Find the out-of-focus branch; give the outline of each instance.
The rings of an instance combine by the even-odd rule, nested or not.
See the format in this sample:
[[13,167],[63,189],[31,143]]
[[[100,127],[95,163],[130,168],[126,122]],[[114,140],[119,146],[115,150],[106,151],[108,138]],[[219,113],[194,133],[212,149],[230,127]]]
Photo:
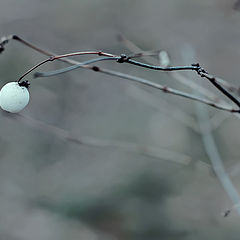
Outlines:
[[233,6],[233,9],[238,10],[240,9],[240,0],[236,0]]
[[[224,212],[224,217],[227,217],[233,209],[237,209],[240,215],[240,197],[238,193],[226,172],[216,144],[212,135],[212,130],[207,110],[202,104],[196,103],[197,107],[197,114],[200,131],[206,152],[212,164],[214,170],[219,180],[222,184],[229,197],[233,201],[234,205],[229,209]],[[123,39],[122,39],[127,47],[134,52],[135,51],[140,51],[141,49],[124,37]],[[187,78],[183,77],[177,73],[169,73],[177,79],[181,78],[182,82],[186,82]],[[204,77],[209,78],[207,79],[214,82],[212,83],[217,83],[221,82],[212,77],[205,73]],[[203,87],[200,85],[195,86],[191,85],[192,89],[196,91]],[[214,94],[210,94],[211,97],[215,97]],[[222,82],[224,83],[224,79]]]
[[[158,96],[156,96],[143,89],[133,85],[133,86],[128,88],[127,91],[128,91],[130,96],[145,104],[158,110],[171,117],[185,126],[198,133],[199,131],[199,127],[194,118],[173,104],[172,104],[168,102],[164,99]],[[161,104],[158,103],[160,102]]]
[[59,138],[70,143],[80,145],[94,147],[107,148],[114,148],[121,151],[128,152],[145,155],[151,157],[158,159],[164,160],[168,160],[174,162],[185,165],[187,165],[192,161],[191,157],[181,153],[173,151],[158,147],[147,146],[125,141],[112,140],[100,139],[92,137],[83,136],[79,137],[68,131],[63,129],[33,118],[22,114],[14,114],[4,113],[4,117],[5,116],[12,119],[17,119],[18,121],[22,121],[22,123],[41,130],[49,134],[54,134]]
[[[198,104],[196,104],[196,112],[201,133],[203,144],[210,161],[211,161],[213,169],[227,194],[232,201],[234,205],[234,206],[239,204],[240,202],[240,196],[238,192],[234,186],[231,180],[226,172],[219,152],[213,136],[212,137],[212,132],[208,114],[208,110],[202,105]],[[224,214],[225,217],[229,215],[229,208]],[[239,214],[240,214],[240,209],[237,209]]]

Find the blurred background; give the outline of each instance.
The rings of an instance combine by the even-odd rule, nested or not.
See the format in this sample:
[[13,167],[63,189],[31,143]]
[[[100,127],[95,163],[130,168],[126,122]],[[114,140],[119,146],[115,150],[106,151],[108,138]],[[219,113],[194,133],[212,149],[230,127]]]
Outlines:
[[[82,69],[53,77],[34,79],[29,75],[31,99],[30,104],[19,115],[0,112],[0,240],[64,240],[83,239],[87,240],[110,239],[118,240],[191,239],[239,239],[239,214],[237,206],[239,201],[240,167],[239,161],[240,121],[238,116],[173,95],[116,77]],[[15,34],[43,48],[60,54],[74,51],[101,50],[117,54],[133,52],[136,46],[144,50],[164,49],[168,52],[172,65],[187,65],[198,62],[211,73],[239,87],[239,63],[240,15],[238,1],[230,0],[147,0],[118,1],[104,0],[71,0],[67,1],[59,0],[0,0],[0,36]],[[111,62],[101,62],[98,66],[137,76],[193,94],[203,88],[202,94],[213,94],[213,98],[229,101],[205,80],[200,78],[193,72],[182,72],[178,74],[170,74],[143,69],[133,66]],[[0,56],[0,85],[14,81],[28,69],[46,57],[12,39]],[[40,68],[41,71],[58,69],[67,65],[56,61]],[[141,60],[159,64],[159,59],[155,57]],[[228,209],[232,210],[228,217],[224,218],[223,213]],[[79,61],[90,59],[86,57],[75,57]]]

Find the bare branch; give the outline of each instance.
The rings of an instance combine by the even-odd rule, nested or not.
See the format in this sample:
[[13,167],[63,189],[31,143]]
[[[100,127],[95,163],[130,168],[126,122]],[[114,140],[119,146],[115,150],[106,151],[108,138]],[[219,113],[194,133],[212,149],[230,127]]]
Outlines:
[[[137,82],[142,84],[162,90],[163,92],[184,97],[193,100],[201,102],[213,107],[226,111],[231,112],[239,113],[239,109],[235,109],[231,107],[215,103],[207,99],[203,99],[197,96],[179,91],[174,89],[163,86],[149,81],[145,79],[118,72],[100,68],[96,66],[83,65],[79,67],[81,67],[95,71],[101,72],[106,74],[122,78]],[[62,55],[58,55],[53,53],[49,53],[45,50],[43,50],[29,43],[14,35],[9,37],[6,42],[10,39],[18,40],[18,41],[35,50],[50,57],[47,59],[39,63],[30,69],[19,78],[18,83],[28,74],[38,67],[48,62],[56,60],[60,60],[63,58],[64,61],[70,64],[81,64],[80,62],[67,58],[73,56],[89,54],[93,54],[102,56],[111,57],[118,57],[118,62],[123,62],[131,60],[130,62],[139,65],[145,65],[145,64],[137,62],[124,55],[119,56],[102,52],[103,51],[95,51],[79,52],[66,54]],[[176,67],[162,68],[164,72],[168,70],[170,71],[187,70],[185,69],[194,70],[199,70],[200,66],[179,66],[181,67]],[[152,65],[154,69],[155,66]]]
[[[224,189],[234,204],[235,207],[235,205],[239,205],[240,201],[240,196],[238,192],[234,186],[225,169],[219,152],[213,136],[212,136],[210,123],[207,110],[203,105],[197,104],[197,108],[196,112],[203,142],[205,150],[212,164],[213,169],[222,185]],[[227,210],[224,215],[224,217],[226,217],[230,214],[231,210]],[[240,214],[240,209],[238,209],[238,213]]]
[[[119,35],[118,38],[124,45],[125,47],[134,53],[144,51],[140,48],[134,43],[128,39],[124,36],[123,35]],[[240,96],[240,88],[235,86],[227,81],[218,77],[215,77],[216,82],[220,84],[225,87],[228,91],[229,92],[231,92],[239,96]],[[152,57],[143,57],[144,60],[149,63],[152,64],[156,62],[156,59]],[[178,79],[181,75],[177,72],[170,72],[171,76],[176,75]],[[201,90],[201,94],[205,95],[203,90],[202,92]],[[190,87],[193,86],[194,88],[194,83],[192,83]],[[206,93],[207,95],[210,91],[209,92],[206,88],[207,93]],[[195,90],[199,91],[198,87],[197,89],[196,87]],[[188,85],[187,83],[186,85]]]
[[70,143],[79,145],[95,147],[106,148],[106,147],[115,148],[121,151],[128,152],[145,155],[151,157],[158,159],[172,161],[179,164],[188,165],[192,161],[191,157],[187,155],[162,148],[158,146],[157,147],[142,145],[130,142],[124,141],[102,139],[91,137],[83,136],[79,137],[68,131],[50,124],[44,122],[22,114],[12,114],[4,113],[4,117],[5,116],[12,119],[16,119],[35,128],[39,129],[48,133],[55,135],[61,139]]

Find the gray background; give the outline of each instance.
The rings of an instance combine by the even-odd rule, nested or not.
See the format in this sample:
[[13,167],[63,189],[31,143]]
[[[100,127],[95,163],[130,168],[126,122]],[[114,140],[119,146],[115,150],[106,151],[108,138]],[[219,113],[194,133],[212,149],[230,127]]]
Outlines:
[[[199,122],[196,114],[201,108],[192,101],[175,96],[165,94],[160,91],[129,82],[126,80],[86,70],[80,69],[75,71],[51,78],[37,79],[27,78],[32,82],[30,90],[31,100],[26,109],[18,116],[0,112],[0,238],[12,240],[113,239],[239,239],[239,215],[235,209],[227,219],[220,214],[233,204],[213,170],[199,131]],[[173,65],[181,65],[199,62],[211,73],[239,86],[240,30],[240,13],[233,8],[235,1],[219,0],[167,0],[127,0],[116,1],[106,0],[71,0],[67,1],[59,0],[46,1],[34,0],[0,0],[0,35],[16,34],[44,48],[60,53],[88,50],[101,50],[117,54],[130,52],[117,38],[117,34],[122,34],[144,50],[166,49],[171,57]],[[240,182],[239,147],[240,119],[231,114],[208,107],[203,108],[208,111],[214,127],[211,132],[214,137],[227,173],[238,191]],[[0,56],[0,82],[1,86],[10,81],[15,81],[25,71],[46,57],[16,42],[11,41]],[[192,90],[173,79],[170,75],[123,64],[105,62],[98,65],[111,69],[138,76],[188,92]],[[190,72],[184,75],[224,98],[207,82]],[[51,70],[63,67],[63,63],[53,62],[38,70]],[[79,144],[76,138],[88,140],[90,144]],[[76,57],[80,61],[87,57]]]

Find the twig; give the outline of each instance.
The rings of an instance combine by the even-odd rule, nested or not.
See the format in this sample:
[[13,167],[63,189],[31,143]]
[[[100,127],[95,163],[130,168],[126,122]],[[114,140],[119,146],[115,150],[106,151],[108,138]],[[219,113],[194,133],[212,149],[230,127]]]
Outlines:
[[[203,78],[206,78],[208,80],[220,91],[225,95],[240,108],[240,102],[231,94],[219,84],[216,80],[216,78],[209,74],[202,68],[198,70],[197,69],[197,73]],[[199,66],[198,64],[197,66]]]
[[[225,111],[238,113],[240,111],[237,109],[235,109],[231,107],[218,104],[208,100],[197,97],[191,94],[186,93],[160,85],[160,84],[153,83],[145,79],[136,77],[126,74],[97,67],[97,66],[82,65],[80,67],[104,73],[110,75],[115,76],[133,81],[159,89],[166,93],[167,93],[180,96],[204,103],[208,105]],[[34,45],[29,43],[14,35],[11,36],[14,36],[11,39],[17,40],[22,43],[31,48],[41,53],[51,57],[45,60],[33,67],[20,77],[19,82],[25,76],[38,67],[43,64],[50,61],[55,60],[63,60],[68,63],[71,64],[81,64],[80,62],[67,58],[68,57],[73,55],[71,54],[77,55],[81,55],[84,53],[82,52],[74,53],[61,55],[57,55],[53,53],[49,53],[46,51],[34,46]],[[93,51],[87,53],[90,54],[99,54],[99,52],[101,56],[102,52],[101,51],[97,51],[93,52]],[[126,56],[120,56],[121,59],[120,62],[126,60]],[[195,70],[199,69],[199,67],[194,67],[193,65],[190,69]],[[105,56],[111,56],[115,57],[117,55],[107,54],[107,52]],[[7,41],[5,42],[9,42],[10,36]],[[85,54],[88,52],[84,52]],[[61,58],[64,57],[64,59]],[[183,67],[178,67],[181,68]]]
[[110,75],[126,79],[132,81],[158,89],[166,93],[179,96],[186,98],[203,103],[218,109],[223,110],[228,112],[232,112],[239,113],[239,109],[235,109],[231,107],[218,104],[211,101],[207,99],[204,99],[195,95],[187,93],[177,90],[146,80],[146,79],[130,75],[114,71],[109,70],[105,71],[105,69],[101,69],[101,71],[100,72],[109,74]]
[[52,56],[47,59],[44,60],[34,66],[27,71],[19,78],[17,82],[20,83],[21,80],[27,75],[37,68],[48,62],[58,60],[64,58],[70,57],[72,56],[89,55],[97,55],[101,56],[110,57],[114,59],[118,59],[116,55],[111,54],[100,51],[83,51],[81,52],[77,52],[71,53],[60,55]]
[[180,164],[187,165],[191,162],[192,158],[184,154],[158,147],[147,146],[125,141],[109,140],[104,139],[100,139],[92,137],[83,136],[79,137],[68,131],[50,124],[44,122],[22,114],[12,114],[4,113],[4,116],[8,117],[12,119],[17,119],[21,121],[25,124],[27,124],[33,127],[55,135],[59,137],[60,139],[79,145],[95,147],[101,147],[99,148],[106,147],[115,148],[122,151],[135,153],[140,154],[159,159],[172,161]]
[[[215,87],[232,101],[240,108],[240,103],[237,98],[236,98],[227,90],[223,87],[222,87],[218,81],[218,78],[216,78],[209,74],[198,64],[192,64],[192,66],[197,67],[198,67],[197,69],[193,69],[189,68],[188,70],[194,70],[203,78],[205,78],[209,80]],[[138,51],[140,50],[142,50],[135,45],[135,44],[131,42],[127,39],[123,37],[120,39],[128,46]],[[172,67],[163,68],[151,65],[145,64],[142,66],[156,70],[161,70],[171,72],[171,70],[162,70],[164,69],[168,69]],[[139,62],[136,62],[133,60],[126,58],[127,63],[128,62],[130,61],[135,65],[141,66],[143,64],[139,64]],[[221,82],[226,82],[222,80],[221,78]],[[175,71],[174,67],[171,68],[173,68],[173,71]],[[181,70],[183,70],[182,68]],[[240,113],[240,110],[239,111]]]
[[139,101],[141,101],[145,104],[156,109],[173,118],[187,127],[198,133],[199,131],[199,127],[196,123],[196,120],[191,116],[173,104],[171,104],[164,99],[159,96],[155,96],[155,95],[147,91],[142,88],[137,87],[139,86],[131,85],[133,86],[129,88],[126,90],[130,93],[129,95]]
[[48,77],[57,75],[65,73],[76,69],[85,65],[85,66],[90,64],[102,61],[111,60],[115,60],[119,58],[113,57],[102,57],[100,58],[93,59],[86,61],[82,62],[78,64],[74,65],[64,68],[62,68],[58,70],[45,72],[35,72],[34,75],[35,78],[42,77]]
[[[116,55],[100,51],[84,51],[80,52],[75,52],[61,55],[53,56],[49,57],[49,58],[42,61],[31,68],[27,71],[19,78],[17,82],[20,83],[21,80],[27,75],[37,68],[48,62],[57,60],[69,57],[84,55],[96,55],[108,57],[112,58],[107,60],[116,60],[120,63],[124,63],[124,62],[139,66],[145,68],[149,68],[154,70],[165,71],[173,71],[190,70],[194,70],[200,73],[199,70],[204,71],[199,65],[185,66],[167,67],[163,67],[151,65],[143,63],[130,59],[130,57],[125,55],[121,55],[121,56]],[[78,65],[76,68],[79,67]]]
[[[209,95],[210,91],[206,89],[206,93],[204,93],[204,89],[200,86],[196,85],[191,81],[189,86],[189,81],[184,81],[184,77],[182,76],[177,72],[170,72],[171,76],[174,76],[175,74],[175,78],[178,80],[181,79],[183,83],[187,85],[187,86],[192,87],[199,92],[204,95],[207,96],[210,96],[211,94]],[[134,43],[128,39],[124,36],[123,35],[119,35],[118,38],[125,46],[128,49],[134,53],[144,51],[140,48]],[[239,96],[240,94],[240,88],[235,86],[232,84],[223,79],[216,77],[215,76],[215,81],[225,87],[228,91],[229,92],[231,92]],[[152,64],[157,61],[156,60],[156,59],[152,57],[143,57],[144,60],[149,63]]]
[[[157,83],[152,82],[143,78],[138,77],[131,75],[125,74],[123,73],[110,70],[101,68],[94,66],[90,67],[95,71],[96,71],[117,77],[125,79],[132,81],[158,89],[166,93],[179,96],[190,99],[196,101],[198,101],[218,109],[223,110],[228,112],[232,112],[239,113],[239,109],[235,109],[231,107],[218,104],[211,101],[210,100],[201,98],[192,94],[187,93],[164,86]],[[81,67],[81,63],[79,63],[80,68]],[[41,72],[40,75],[42,74]]]
[[[210,161],[211,161],[213,169],[226,192],[235,205],[240,203],[240,198],[239,194],[225,170],[221,157],[214,139],[211,132],[211,126],[209,122],[208,111],[203,105],[197,104],[197,109],[196,113],[198,118],[199,127],[200,127],[203,144]],[[229,215],[230,211],[227,210],[224,215],[225,217]],[[238,213],[240,214],[240,209],[238,209]]]

